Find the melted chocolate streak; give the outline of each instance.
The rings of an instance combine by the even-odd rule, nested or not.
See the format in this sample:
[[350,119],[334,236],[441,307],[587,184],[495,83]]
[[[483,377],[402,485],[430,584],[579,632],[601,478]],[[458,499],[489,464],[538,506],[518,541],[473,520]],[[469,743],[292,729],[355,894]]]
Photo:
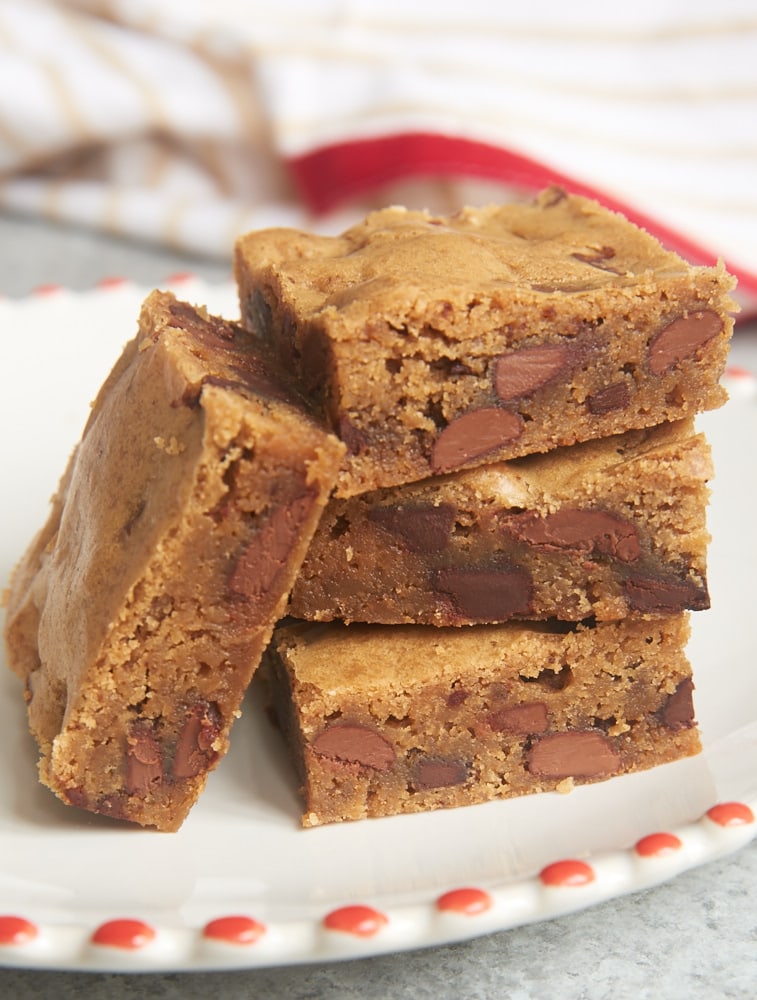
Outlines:
[[203,387],[210,384],[239,393],[248,394],[300,406],[297,396],[283,384],[271,360],[265,356],[263,348],[240,326],[212,316],[204,317],[186,303],[177,302],[171,305],[169,310],[178,327],[192,336],[203,362],[216,370],[204,376],[198,386],[189,387],[182,398],[182,404],[193,408],[199,405]]
[[[643,552],[634,524],[618,516],[598,509],[563,509],[542,518],[529,513],[515,516],[505,511],[497,520],[497,548],[488,562],[468,565],[452,561],[449,554],[456,520],[456,509],[447,503],[436,506],[414,505],[394,505],[371,508],[367,515],[369,520],[390,534],[401,539],[407,550],[423,557],[429,566],[431,589],[450,600],[456,612],[463,618],[478,621],[500,621],[533,614],[533,580],[521,561],[523,552],[529,549],[568,553],[613,564],[624,596],[631,609],[644,612],[673,613],[684,610],[704,610],[710,605],[706,582],[681,577]],[[502,552],[503,541],[510,541]]]

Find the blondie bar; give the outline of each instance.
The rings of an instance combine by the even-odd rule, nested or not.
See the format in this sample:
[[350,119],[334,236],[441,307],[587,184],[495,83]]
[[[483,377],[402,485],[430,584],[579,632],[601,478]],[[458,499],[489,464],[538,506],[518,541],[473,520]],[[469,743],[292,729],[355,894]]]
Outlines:
[[618,619],[634,613],[667,613],[708,608],[706,506],[712,469],[709,445],[688,420],[578,444],[553,451],[329,502],[292,591],[289,612],[301,619],[454,625],[522,619]]
[[688,635],[688,617],[681,615],[568,628],[519,624],[443,629],[426,626],[385,626],[300,623],[278,626],[261,672],[271,688],[272,703],[296,765],[304,798],[304,826],[464,805],[540,791],[559,790],[650,767],[697,753],[701,747],[694,718],[691,671],[683,649]]
[[343,458],[344,446],[316,422],[247,332],[157,291],[144,302],[137,336],[128,344],[100,392],[53,503],[50,518],[15,570],[11,585],[5,630],[10,664],[25,682],[30,728],[40,747],[40,779],[66,802],[102,814],[168,830],[177,829],[198,796],[209,772],[224,754],[240,702],[278,618]]
[[589,200],[552,188],[532,203],[464,210],[449,219],[394,207],[379,211],[339,237],[316,236],[284,228],[253,232],[237,241],[235,266],[243,321],[261,340],[273,343],[285,365],[294,369],[349,450],[336,492],[343,497],[681,418],[721,405],[726,396],[720,382],[732,329],[731,277],[721,267],[693,267],[626,220]]

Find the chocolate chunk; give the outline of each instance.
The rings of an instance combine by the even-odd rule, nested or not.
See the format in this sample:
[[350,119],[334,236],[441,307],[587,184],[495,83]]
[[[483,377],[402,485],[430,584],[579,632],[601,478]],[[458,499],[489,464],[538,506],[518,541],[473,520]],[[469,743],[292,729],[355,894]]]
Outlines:
[[494,365],[494,386],[496,394],[502,402],[507,403],[529,396],[561,375],[568,375],[576,353],[575,346],[562,343],[528,346],[498,357]]
[[194,705],[188,714],[179,736],[173,759],[172,774],[174,778],[186,778],[195,776],[207,770],[218,758],[219,752],[214,746],[221,732],[222,719],[216,704],[205,701],[200,701]]
[[722,318],[712,310],[703,310],[678,317],[653,336],[648,345],[648,355],[650,371],[655,375],[661,375],[681,361],[694,356],[698,349],[723,332],[724,326]]
[[83,788],[78,787],[69,787],[63,790],[63,797],[72,805],[78,808],[88,810],[90,806],[90,802],[89,797]]
[[456,510],[451,504],[429,505],[412,505],[397,504],[388,506],[370,508],[367,519],[401,538],[408,550],[415,553],[430,553],[442,550],[447,547],[455,520]]
[[271,372],[262,365],[254,364],[251,357],[250,364],[246,366],[234,365],[228,367],[228,375],[204,375],[201,386],[213,386],[244,395],[253,395],[272,400],[277,400],[287,403],[295,403],[295,397],[277,382]]
[[322,398],[329,379],[329,374],[332,363],[331,358],[331,350],[328,340],[322,332],[316,329],[310,329],[306,333],[301,346],[301,353],[299,369],[301,373],[304,388],[308,395]]
[[500,622],[516,616],[526,615],[531,611],[533,587],[531,578],[527,571],[516,567],[505,566],[474,568],[446,567],[438,569],[434,574],[433,585],[435,590],[449,597],[455,610],[463,619],[480,622]]
[[414,767],[412,782],[415,789],[424,790],[442,787],[448,787],[462,784],[468,779],[469,773],[468,765],[462,761],[433,757],[426,757],[417,761]]
[[255,289],[252,294],[247,300],[245,314],[249,328],[258,338],[267,343],[271,342],[273,329],[271,308],[265,297],[259,289]]
[[285,571],[289,554],[313,505],[314,493],[308,492],[279,506],[260,518],[257,529],[237,558],[229,578],[228,589],[233,595],[246,599],[250,606],[251,611],[266,615],[271,596],[275,599],[278,594],[276,584],[281,574]]
[[567,200],[568,196],[566,191],[561,187],[557,185],[552,185],[540,193],[537,200],[540,205],[545,208],[549,208],[554,207]]
[[186,389],[181,400],[182,405],[192,408],[199,404],[203,387],[209,385],[291,403],[298,404],[296,394],[282,383],[282,376],[274,369],[273,362],[258,350],[249,350],[250,335],[238,325],[212,315],[203,315],[187,303],[173,302],[168,309],[179,329],[185,330],[193,339],[192,352],[201,357],[210,370],[199,383]]
[[548,722],[546,705],[542,702],[530,702],[506,708],[502,708],[490,713],[487,720],[491,729],[497,732],[507,732],[524,735],[544,732],[547,728]]
[[464,703],[468,696],[468,691],[462,688],[454,688],[449,694],[446,701],[447,706],[451,708],[457,707]]
[[706,610],[711,605],[706,585],[700,585],[692,581],[651,576],[634,575],[627,578],[623,583],[623,589],[629,608],[634,611],[660,613],[673,613],[685,610]]
[[571,777],[580,778],[588,778],[608,776],[618,771],[620,764],[620,757],[605,734],[594,730],[577,730],[547,735],[536,741],[527,754],[527,767],[530,772],[540,777],[558,779]]
[[639,558],[641,549],[636,528],[632,523],[616,515],[597,509],[573,508],[562,508],[552,513],[541,516],[529,512],[502,520],[504,530],[530,545],[553,550],[566,549],[581,552],[595,552],[629,563]]
[[452,471],[489,453],[519,438],[523,429],[523,420],[518,414],[496,407],[488,407],[464,414],[447,425],[435,441],[430,460],[432,470],[436,473]]
[[334,724],[321,732],[312,742],[311,747],[316,754],[339,762],[356,764],[380,771],[388,771],[395,761],[395,752],[392,744],[376,731],[366,726],[355,724]]
[[146,501],[143,497],[135,505],[122,530],[122,532],[125,542],[129,539],[138,522],[144,513],[146,506]]
[[616,256],[616,252],[613,247],[604,245],[599,247],[590,247],[584,252],[572,252],[571,257],[598,269],[621,275],[621,271],[607,263]]
[[365,433],[346,417],[340,417],[339,424],[337,431],[338,435],[347,448],[349,454],[356,455],[362,453],[366,448],[368,444],[368,439]]
[[667,727],[674,730],[689,728],[694,724],[695,715],[693,701],[693,694],[694,686],[691,678],[684,678],[678,685],[673,693],[668,696],[659,714],[660,721]]
[[630,402],[630,392],[626,382],[616,382],[600,390],[588,397],[587,404],[590,413],[594,415],[603,415],[609,412],[626,409]]
[[218,317],[201,313],[188,303],[180,301],[173,301],[168,308],[169,313],[176,323],[176,328],[185,330],[198,340],[209,342],[215,346],[219,343],[224,346],[235,339],[236,333],[236,327]]
[[97,802],[94,808],[95,812],[101,815],[120,820],[125,820],[129,821],[131,819],[127,805],[128,800],[128,796],[121,793],[113,793],[101,797]]
[[151,729],[149,723],[137,723],[127,738],[125,790],[130,794],[143,796],[148,794],[161,785],[163,778],[162,753],[160,743]]

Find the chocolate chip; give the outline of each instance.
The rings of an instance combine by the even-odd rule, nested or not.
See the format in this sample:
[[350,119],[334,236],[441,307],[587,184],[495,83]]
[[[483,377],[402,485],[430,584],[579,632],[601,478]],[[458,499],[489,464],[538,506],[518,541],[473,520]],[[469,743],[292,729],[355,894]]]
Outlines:
[[451,471],[477,459],[519,438],[523,429],[523,420],[518,414],[496,407],[489,407],[467,413],[455,419],[445,427],[434,443],[430,460],[432,472],[439,473]]
[[172,302],[168,309],[178,328],[187,332],[193,339],[192,352],[201,357],[211,371],[197,384],[187,387],[181,399],[182,405],[193,408],[199,404],[203,387],[212,386],[299,405],[299,401],[295,392],[287,385],[271,359],[241,326],[211,315],[204,315],[185,302]]
[[256,530],[238,556],[229,577],[228,587],[231,594],[245,599],[253,609],[264,613],[271,597],[277,595],[276,584],[287,565],[290,552],[314,504],[314,493],[308,492],[276,507],[266,515],[261,515]]
[[627,578],[623,583],[624,594],[629,607],[632,611],[659,613],[673,613],[685,610],[705,610],[711,606],[707,587],[688,580],[673,579],[651,576],[634,575]]
[[694,686],[691,678],[684,678],[678,685],[672,694],[668,696],[659,714],[661,722],[667,727],[674,730],[689,728],[694,724],[695,715],[693,701],[693,694]]
[[338,435],[347,448],[349,454],[356,455],[361,453],[368,447],[368,438],[364,431],[358,428],[348,417],[344,416],[340,418],[337,430]]
[[146,508],[146,500],[142,497],[134,506],[122,530],[125,541],[129,539],[138,522],[141,518]]
[[329,380],[328,376],[331,368],[331,349],[328,341],[322,331],[314,328],[307,332],[301,346],[301,355],[299,367],[305,391],[311,396],[315,395],[321,398],[324,394]]
[[272,316],[271,307],[263,294],[259,289],[255,289],[247,300],[245,314],[248,327],[257,337],[265,342],[270,342],[272,338]]
[[415,789],[422,790],[459,785],[465,783],[469,776],[469,770],[467,764],[458,760],[453,760],[435,757],[427,757],[418,760],[413,769],[412,783]]
[[214,747],[221,731],[222,717],[216,704],[201,700],[189,711],[178,738],[172,766],[172,774],[174,778],[184,778],[193,777],[207,770],[218,759],[219,753]]
[[388,771],[395,761],[395,752],[391,743],[375,730],[359,724],[335,724],[322,731],[310,744],[316,754],[339,762],[356,764],[380,771]]
[[63,790],[62,795],[68,803],[78,808],[89,809],[90,804],[90,800],[88,795],[82,787],[69,787]]
[[438,569],[434,574],[433,585],[436,591],[449,597],[456,612],[464,620],[480,622],[500,622],[516,616],[522,616],[531,612],[533,587],[531,578],[527,571],[516,567],[505,566],[473,568],[447,567]]
[[400,537],[409,551],[417,553],[428,553],[442,550],[447,547],[455,520],[456,510],[451,504],[429,505],[411,505],[398,504],[380,507],[374,507],[369,510],[368,519],[388,531]]
[[128,796],[117,792],[102,796],[97,802],[94,811],[99,814],[113,819],[126,820],[131,821],[133,818],[129,813],[127,806]]
[[446,700],[447,706],[451,708],[458,707],[465,702],[468,697],[468,691],[462,688],[454,688],[449,694]]
[[541,702],[531,702],[497,710],[489,714],[487,721],[491,729],[497,732],[507,732],[524,735],[544,732],[547,728],[547,706]]
[[168,311],[174,321],[178,329],[183,329],[199,340],[214,343],[219,342],[225,346],[236,337],[236,326],[218,317],[208,315],[204,315],[188,303],[180,301],[172,301],[168,307]]
[[545,344],[525,347],[510,353],[499,356],[494,363],[494,388],[498,398],[505,403],[528,397],[560,376],[569,372],[577,352],[574,345],[562,344]]
[[626,409],[630,402],[630,390],[625,382],[616,382],[598,391],[587,398],[587,407],[592,415],[603,415],[613,411]]
[[635,561],[642,554],[636,527],[630,522],[614,514],[597,509],[575,508],[562,508],[543,517],[529,512],[501,521],[504,530],[532,546],[553,550],[566,549],[581,552],[596,552],[627,562]]
[[202,387],[210,385],[239,394],[252,395],[271,400],[276,400],[297,405],[294,395],[278,382],[272,372],[263,365],[254,363],[251,354],[246,365],[229,365],[229,375],[208,374],[204,376],[201,383]]
[[163,778],[162,753],[160,744],[148,723],[139,723],[133,727],[127,739],[125,789],[129,794],[143,796],[148,794],[161,785]]
[[552,185],[538,194],[537,202],[541,207],[546,208],[554,207],[567,200],[568,196],[566,191],[561,187],[557,185]]
[[598,247],[590,247],[584,252],[572,252],[571,257],[598,269],[617,274],[622,274],[620,270],[607,263],[616,256],[616,252],[614,248],[610,246],[602,246]]
[[530,772],[540,777],[558,779],[571,777],[580,778],[588,778],[608,776],[617,772],[620,766],[620,757],[614,748],[609,738],[602,733],[594,730],[576,730],[567,732],[555,733],[543,737],[533,744],[527,756],[527,767]]
[[723,319],[713,310],[703,310],[678,317],[653,336],[648,345],[648,355],[650,371],[655,375],[661,375],[681,361],[694,356],[698,349],[720,334],[724,328]]

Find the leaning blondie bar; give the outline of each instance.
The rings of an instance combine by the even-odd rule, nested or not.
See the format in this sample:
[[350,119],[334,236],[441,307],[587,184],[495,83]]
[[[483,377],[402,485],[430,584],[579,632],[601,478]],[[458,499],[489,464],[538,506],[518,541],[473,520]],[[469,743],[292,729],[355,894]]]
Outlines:
[[454,625],[522,619],[613,620],[632,614],[668,613],[709,607],[706,573],[708,480],[712,477],[711,450],[691,419],[560,448],[554,451],[428,479],[417,483],[329,501],[292,591],[288,612],[301,619]]
[[235,264],[243,322],[263,340],[273,343],[286,365],[293,367],[349,450],[336,495],[347,496],[689,416],[720,405],[726,397],[720,383],[732,327],[731,277],[721,267],[693,267],[626,220],[591,201],[552,188],[531,203],[465,210],[449,218],[396,208],[381,210],[339,237],[316,236],[283,228],[250,233],[237,242]]
[[176,830],[201,791],[208,773],[227,750],[230,727],[277,618],[283,613],[290,587],[339,468],[344,446],[317,424],[246,331],[203,313],[165,293],[154,292],[143,305],[138,335],[129,343],[100,392],[52,506],[49,520],[13,574],[7,613],[6,636],[10,666],[25,682],[30,728],[40,747],[40,779],[66,802],[94,812],[167,830]]
[[684,614],[661,618],[565,628],[514,624],[445,629],[428,626],[375,626],[302,623],[278,626],[263,667],[273,704],[297,769],[304,800],[304,826],[458,806],[593,782],[693,755],[701,748],[694,718],[692,677],[684,651],[689,622]]

